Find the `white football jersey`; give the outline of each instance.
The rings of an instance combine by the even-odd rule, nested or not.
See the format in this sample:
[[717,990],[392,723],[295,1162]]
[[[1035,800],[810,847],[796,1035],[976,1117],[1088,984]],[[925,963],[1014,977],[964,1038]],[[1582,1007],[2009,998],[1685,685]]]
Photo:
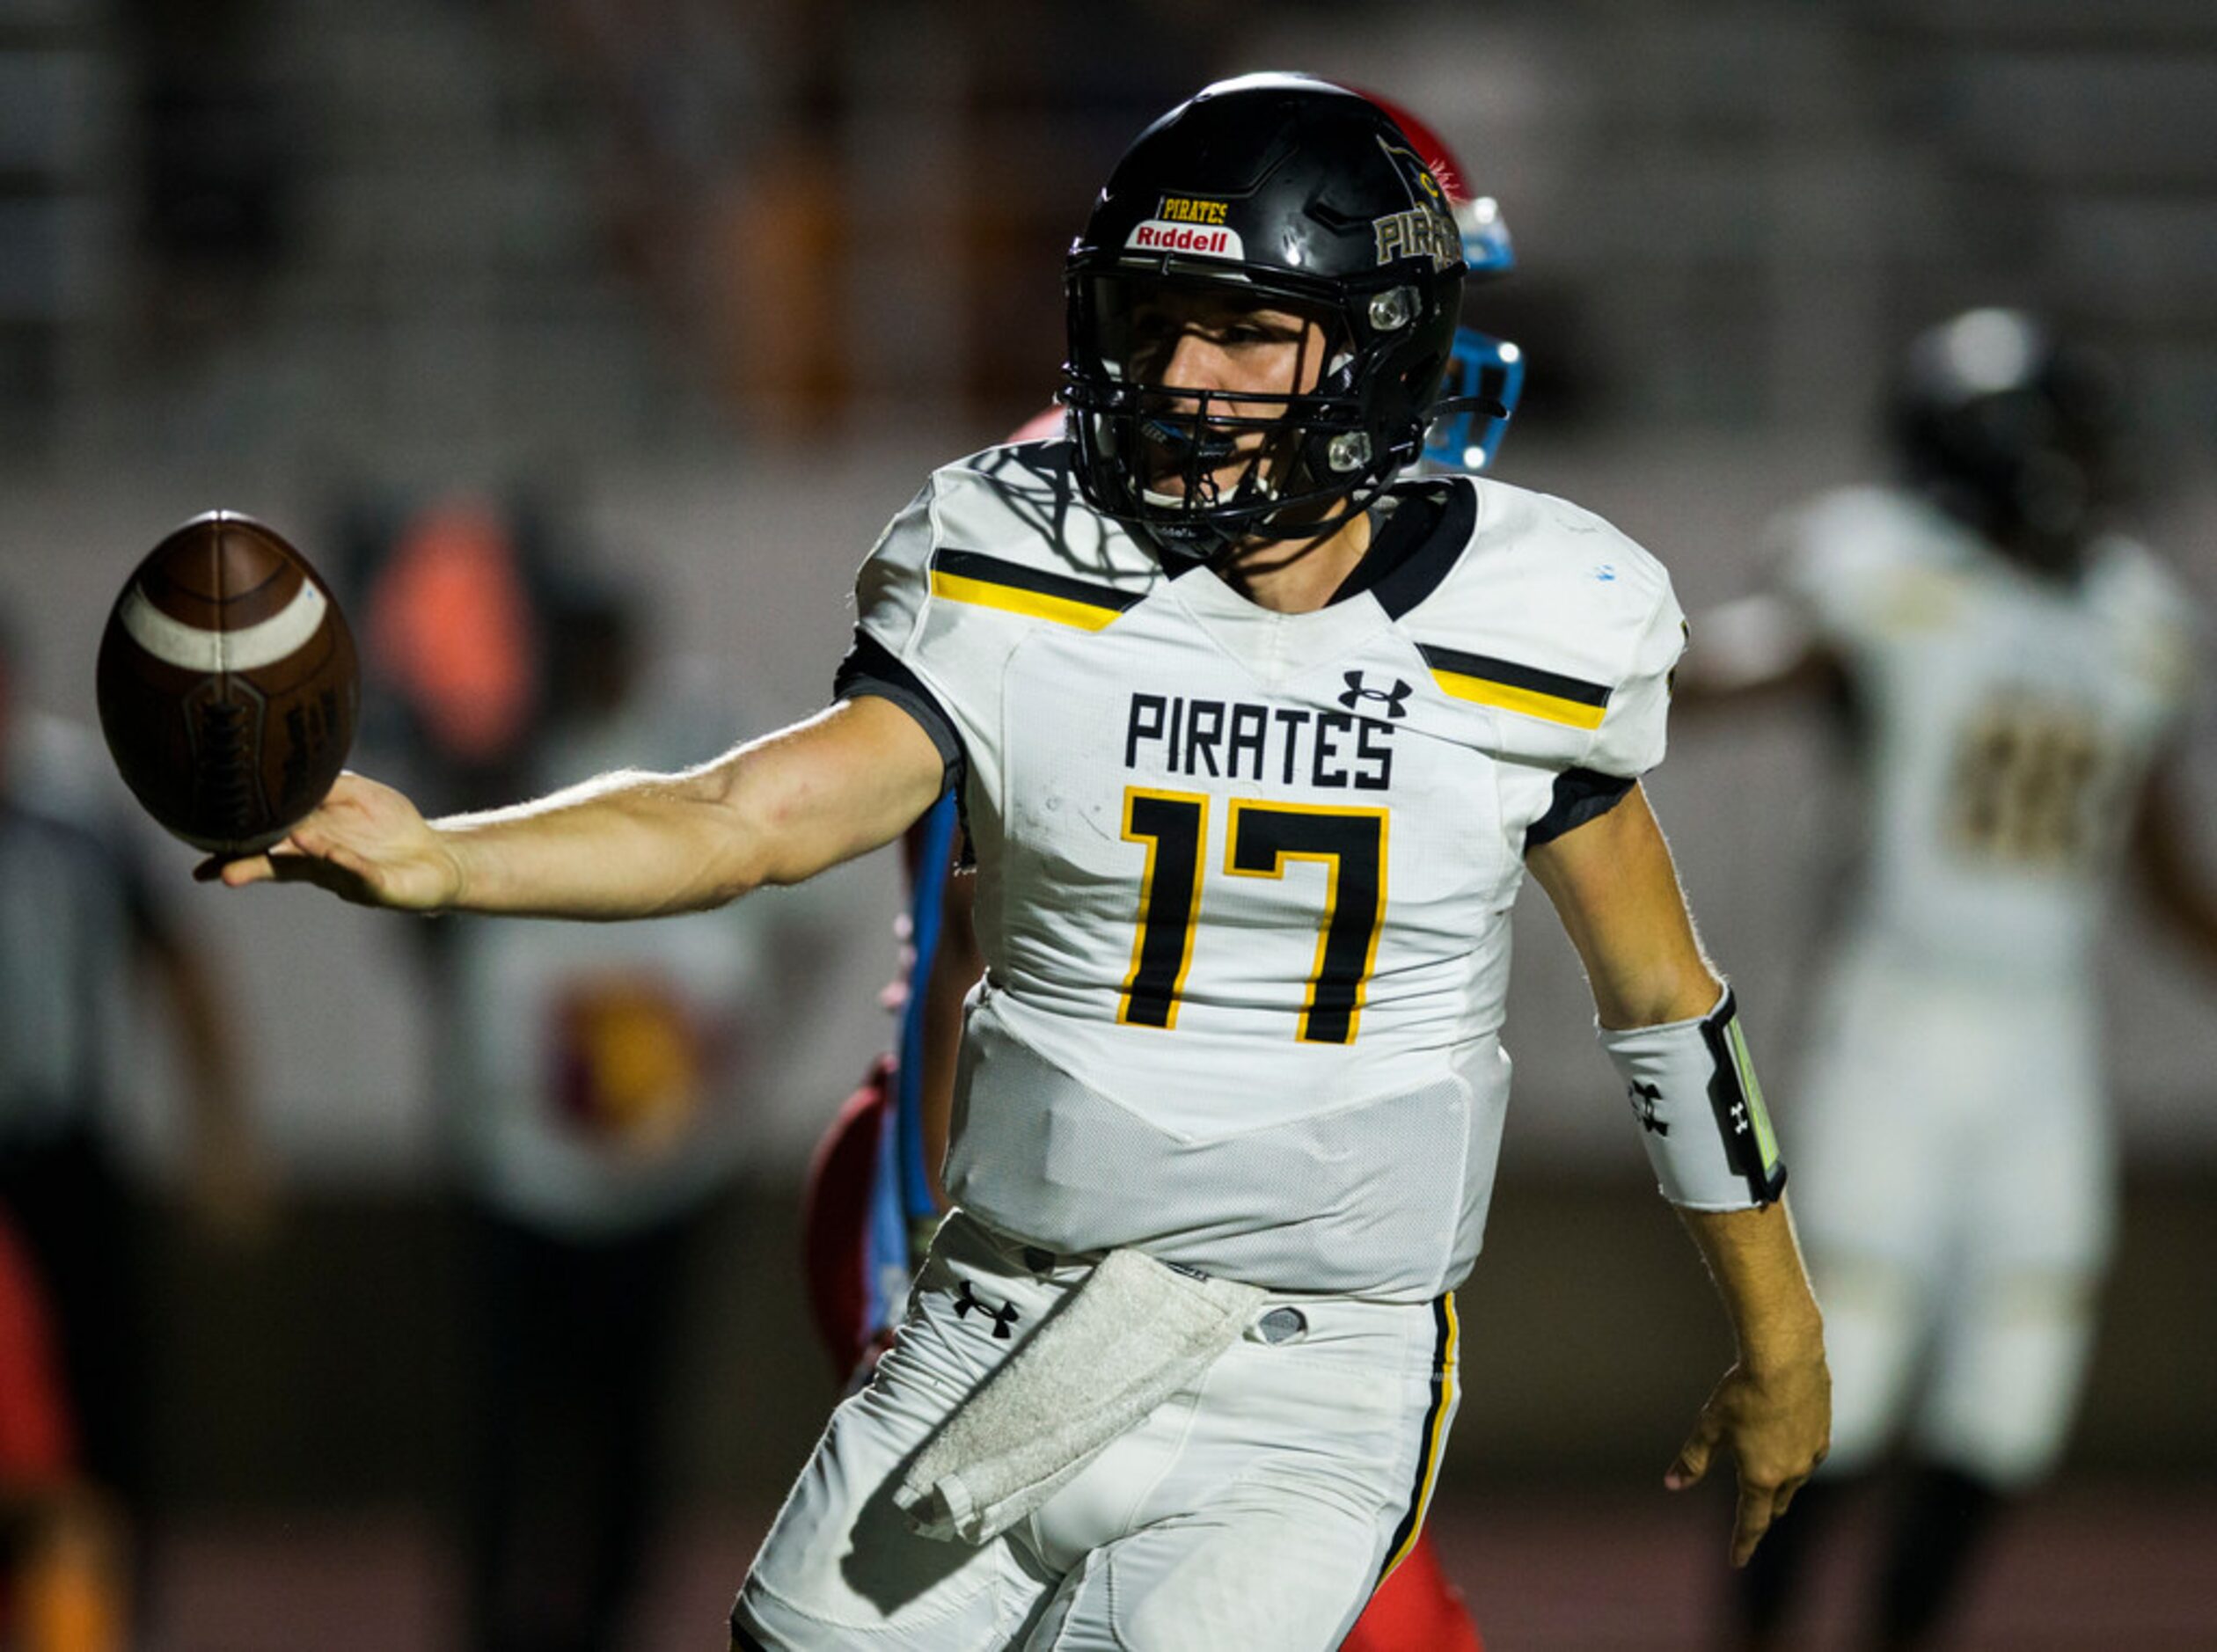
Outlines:
[[1082,502],[1063,442],[1000,447],[940,471],[878,545],[859,579],[860,635],[845,691],[889,691],[960,739],[966,817],[979,866],[976,924],[989,968],[967,1026],[947,1184],[965,1210],[1008,1232],[1065,1253],[1123,1246],[1276,1289],[1424,1299],[1460,1282],[1477,1252],[1507,1093],[1507,1063],[1497,1044],[1526,832],[1584,818],[1581,797],[1614,796],[1662,757],[1667,685],[1684,625],[1662,567],[1604,522],[1565,502],[1471,477],[1405,485],[1347,596],[1313,613],[1266,611],[1204,568],[1171,576],[1145,544]]
[[2186,596],[2146,549],[2119,537],[2102,542],[2077,582],[2044,578],[2005,559],[1952,520],[1917,498],[1873,486],[1826,495],[1788,523],[1785,583],[1848,671],[1862,741],[1871,833],[1854,916],[1862,940],[1911,961],[2052,980],[2082,969],[2140,789],[2184,703],[2191,678],[2194,628]]

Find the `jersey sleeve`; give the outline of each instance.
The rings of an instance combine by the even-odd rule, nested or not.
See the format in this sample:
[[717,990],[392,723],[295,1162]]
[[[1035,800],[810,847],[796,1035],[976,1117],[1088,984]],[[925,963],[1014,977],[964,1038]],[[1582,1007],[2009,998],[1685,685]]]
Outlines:
[[939,690],[915,662],[915,641],[929,593],[929,569],[933,540],[933,506],[937,483],[934,478],[889,525],[859,573],[856,588],[857,624],[853,641],[834,679],[834,698],[840,701],[864,697],[883,698],[900,707],[919,724],[940,754],[948,786],[958,784],[966,761],[961,735]]
[[1608,693],[1602,720],[1584,758],[1555,775],[1545,812],[1525,831],[1524,848],[1527,853],[1615,808],[1643,773],[1659,764],[1665,753],[1671,680],[1687,637],[1685,619],[1665,575],[1651,612],[1637,633],[1625,668]]
[[1522,823],[1532,830],[1527,847],[1546,842],[1605,811],[1663,757],[1672,676],[1686,641],[1685,621],[1665,567],[1642,546],[1597,515],[1561,500],[1495,482],[1458,479],[1476,492],[1475,527],[1458,562],[1435,591],[1407,610],[1403,623],[1429,673],[1460,713],[1445,735],[1548,777],[1553,790]]
[[859,630],[874,638],[896,658],[907,656],[929,595],[929,570],[935,531],[933,511],[939,484],[935,475],[888,525],[858,573],[855,595]]
[[1664,759],[1672,681],[1688,632],[1683,612],[1665,579],[1654,606],[1638,634],[1624,669],[1610,695],[1592,744],[1579,767],[1598,775],[1633,781]]

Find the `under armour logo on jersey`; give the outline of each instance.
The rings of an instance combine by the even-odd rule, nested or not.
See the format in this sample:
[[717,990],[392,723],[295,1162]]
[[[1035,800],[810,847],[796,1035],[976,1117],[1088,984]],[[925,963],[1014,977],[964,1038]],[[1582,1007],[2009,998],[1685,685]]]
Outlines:
[[1669,1123],[1658,1116],[1657,1106],[1663,1096],[1658,1086],[1635,1081],[1629,1085],[1628,1095],[1644,1130],[1665,1137],[1669,1134]]
[[958,1318],[964,1318],[974,1309],[993,1320],[992,1336],[999,1340],[1010,1340],[1013,1334],[1010,1327],[1020,1318],[1020,1311],[1013,1304],[1004,1304],[998,1307],[990,1306],[974,1296],[969,1280],[960,1281],[955,1312]]
[[1357,669],[1348,669],[1343,675],[1348,688],[1336,697],[1339,704],[1351,711],[1363,700],[1374,699],[1387,702],[1388,718],[1398,719],[1408,715],[1404,702],[1413,691],[1410,683],[1396,678],[1391,691],[1365,687],[1363,680],[1364,673]]

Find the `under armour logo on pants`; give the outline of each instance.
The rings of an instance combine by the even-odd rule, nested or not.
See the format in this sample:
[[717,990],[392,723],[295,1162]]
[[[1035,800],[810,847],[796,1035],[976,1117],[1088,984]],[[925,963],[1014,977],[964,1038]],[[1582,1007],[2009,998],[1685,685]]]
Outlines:
[[1010,1327],[1020,1318],[1020,1310],[1012,1304],[1005,1304],[998,1307],[990,1306],[974,1296],[969,1280],[960,1281],[955,1311],[958,1318],[966,1317],[974,1309],[993,1320],[992,1336],[999,1340],[1009,1340],[1013,1335]]

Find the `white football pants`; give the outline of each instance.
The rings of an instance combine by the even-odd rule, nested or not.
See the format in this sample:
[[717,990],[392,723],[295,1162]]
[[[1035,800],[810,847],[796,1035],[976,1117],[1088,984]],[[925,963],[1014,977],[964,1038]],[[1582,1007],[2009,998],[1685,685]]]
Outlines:
[[1782,1124],[1792,1149],[1794,1205],[1825,1319],[1835,1411],[1827,1476],[1859,1473],[1905,1433],[1921,1456],[2013,1490],[2045,1476],[2063,1448],[2084,1375],[2098,1286],[2111,1249],[2115,1220],[2115,1153],[2102,1086],[2093,1008],[2082,990],[1935,974],[1867,953],[1850,953],[1837,974],[1805,1087]]
[[1336,1648],[1381,1577],[1416,1539],[1458,1398],[1453,1300],[1396,1305],[1335,1297],[1272,1296],[1260,1305],[1246,1334],[1200,1377],[1109,1446],[1033,1514],[982,1546],[915,1535],[890,1500],[906,1464],[946,1418],[1088,1274],[1088,1265],[1052,1257],[958,1214],[946,1224],[919,1277],[896,1340],[867,1386],[840,1406],[757,1555],[733,1613],[736,1644],[770,1648],[1101,1649],[1189,1652]]

